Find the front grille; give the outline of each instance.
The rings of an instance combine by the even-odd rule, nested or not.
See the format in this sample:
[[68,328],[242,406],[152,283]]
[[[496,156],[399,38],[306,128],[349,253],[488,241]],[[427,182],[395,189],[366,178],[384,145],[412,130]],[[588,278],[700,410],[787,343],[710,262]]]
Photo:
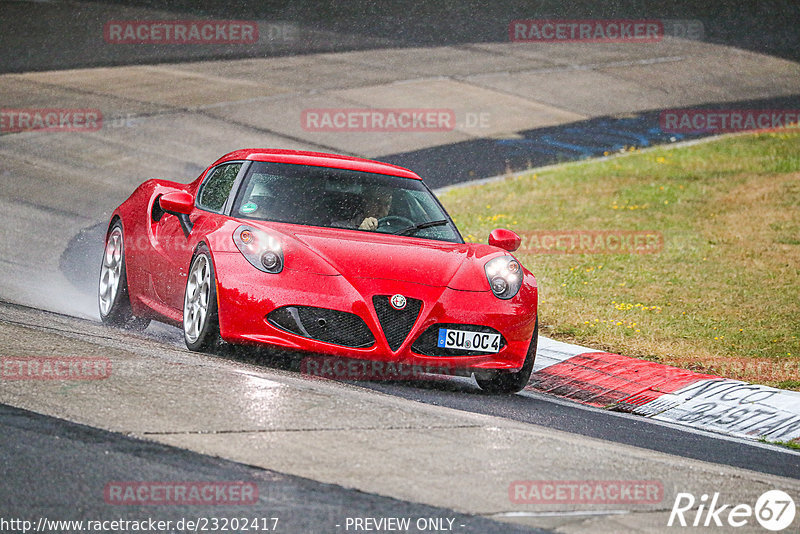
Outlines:
[[417,299],[406,298],[406,306],[401,310],[395,309],[390,303],[391,296],[385,295],[377,295],[373,297],[373,304],[385,337],[392,351],[397,350],[402,344],[411,330],[418,316],[422,306],[422,301]]
[[268,321],[275,326],[300,336],[338,345],[354,348],[362,348],[370,346],[375,343],[375,338],[363,320],[355,314],[329,309],[306,306],[285,306],[272,311],[268,316]]
[[[493,333],[495,334],[500,333],[496,330],[489,327],[477,325],[444,323],[435,324],[428,328],[416,339],[411,348],[413,352],[427,356],[432,356],[436,357],[445,356],[466,356],[487,355],[491,353],[473,350],[438,347],[439,330],[440,328],[461,330],[473,332]],[[500,341],[500,349],[506,346],[506,341],[501,334]]]

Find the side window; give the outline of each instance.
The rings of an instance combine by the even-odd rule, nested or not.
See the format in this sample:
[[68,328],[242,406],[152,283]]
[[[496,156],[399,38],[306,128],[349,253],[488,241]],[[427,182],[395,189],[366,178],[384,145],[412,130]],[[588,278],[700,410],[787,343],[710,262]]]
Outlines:
[[203,182],[197,202],[198,207],[207,210],[217,212],[221,211],[229,195],[235,179],[243,163],[233,163],[220,166],[213,170],[211,175]]

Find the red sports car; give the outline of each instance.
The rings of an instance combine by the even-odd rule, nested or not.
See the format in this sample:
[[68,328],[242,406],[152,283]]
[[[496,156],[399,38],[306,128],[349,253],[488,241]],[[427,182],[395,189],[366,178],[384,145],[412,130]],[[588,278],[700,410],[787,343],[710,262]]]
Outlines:
[[99,285],[99,311],[104,324],[143,329],[152,319],[182,326],[187,347],[192,350],[212,350],[221,342],[260,345],[354,359],[404,363],[474,376],[481,387],[490,392],[516,392],[527,384],[533,367],[537,343],[537,288],[534,276],[511,255],[521,241],[510,229],[493,230],[487,244],[465,243],[449,215],[417,174],[398,166],[346,156],[287,150],[245,149],[226,154],[188,185],[153,178],[143,183],[113,212],[108,229]]

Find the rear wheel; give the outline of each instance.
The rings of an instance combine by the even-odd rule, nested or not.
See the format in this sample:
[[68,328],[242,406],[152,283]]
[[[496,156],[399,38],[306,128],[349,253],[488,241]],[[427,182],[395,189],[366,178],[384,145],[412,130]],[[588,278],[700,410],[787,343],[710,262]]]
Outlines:
[[117,221],[112,227],[107,238],[102,261],[98,292],[99,311],[102,322],[106,325],[136,330],[144,330],[151,320],[135,317],[132,312],[127,282],[123,231],[121,222]]
[[489,393],[498,394],[506,394],[515,393],[522,390],[529,382],[535,360],[538,342],[538,315],[537,317],[535,327],[526,357],[522,367],[518,372],[493,371],[480,377],[476,374],[476,380],[481,389]]
[[189,350],[208,352],[217,348],[221,340],[219,328],[215,274],[211,257],[207,248],[201,247],[192,260],[187,280],[184,303],[183,318],[183,326],[185,342]]

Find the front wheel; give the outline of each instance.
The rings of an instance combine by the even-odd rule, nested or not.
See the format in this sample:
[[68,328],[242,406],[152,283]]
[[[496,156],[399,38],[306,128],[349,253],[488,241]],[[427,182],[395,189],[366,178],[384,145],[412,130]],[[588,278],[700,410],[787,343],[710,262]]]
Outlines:
[[498,394],[507,394],[519,392],[528,384],[533,368],[537,350],[538,340],[538,315],[537,317],[535,327],[526,357],[522,367],[518,372],[493,371],[489,374],[483,377],[475,376],[476,380],[481,389],[489,393]]
[[132,312],[129,295],[125,258],[124,236],[121,222],[117,221],[112,227],[107,238],[102,261],[98,292],[98,299],[101,321],[106,325],[135,330],[143,330],[149,325],[149,319],[135,317]]
[[185,342],[188,348],[193,351],[212,351],[217,348],[221,340],[219,328],[215,274],[211,257],[207,249],[201,247],[195,255],[190,266],[185,293],[183,316],[183,327]]

